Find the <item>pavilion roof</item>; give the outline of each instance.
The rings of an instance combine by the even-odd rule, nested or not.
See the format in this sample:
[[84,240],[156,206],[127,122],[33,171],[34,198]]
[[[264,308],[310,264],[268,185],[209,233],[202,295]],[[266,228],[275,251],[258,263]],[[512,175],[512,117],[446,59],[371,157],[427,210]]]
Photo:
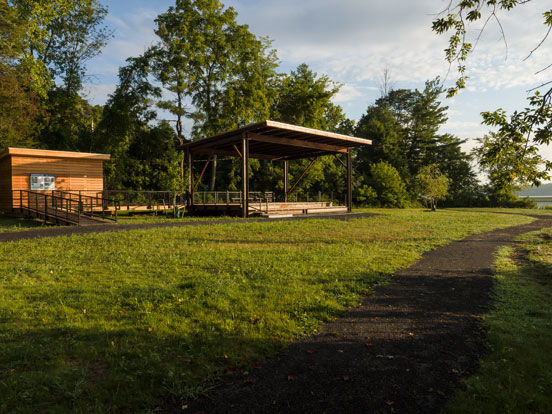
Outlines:
[[360,138],[309,128],[268,120],[248,125],[238,129],[184,144],[180,149],[190,151],[195,154],[225,155],[241,157],[242,140],[245,136],[249,141],[249,157],[273,160],[285,160],[316,157],[322,155],[346,153],[349,148],[363,146],[372,144],[371,140]]

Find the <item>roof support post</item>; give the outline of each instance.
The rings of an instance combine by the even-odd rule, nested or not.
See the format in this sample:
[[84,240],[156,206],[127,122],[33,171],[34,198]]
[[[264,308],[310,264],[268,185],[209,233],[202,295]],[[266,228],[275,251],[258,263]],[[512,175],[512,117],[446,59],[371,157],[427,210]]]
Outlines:
[[351,148],[348,148],[347,155],[347,210],[350,214],[352,211],[352,156],[351,152],[352,152]]
[[249,141],[245,132],[242,136],[242,189],[243,193],[242,204],[242,217],[247,219],[248,215],[249,195],[249,176],[248,172],[249,150]]
[[193,210],[193,195],[194,191],[193,178],[192,166],[193,164],[192,153],[190,149],[188,149],[187,154],[188,179],[188,193],[187,206],[188,212],[192,212],[190,211]]
[[283,179],[284,187],[284,202],[288,203],[288,182],[289,168],[289,164],[288,160],[284,160],[284,181]]

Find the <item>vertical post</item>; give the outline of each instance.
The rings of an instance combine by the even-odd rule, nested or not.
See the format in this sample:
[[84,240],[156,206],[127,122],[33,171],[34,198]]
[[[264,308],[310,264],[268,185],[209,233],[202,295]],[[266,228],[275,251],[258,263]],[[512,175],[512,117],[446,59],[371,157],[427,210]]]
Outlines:
[[351,152],[352,152],[351,148],[348,148],[347,153],[347,210],[349,213],[352,212],[352,156]]
[[189,149],[188,148],[187,155],[188,179],[188,192],[187,207],[189,213],[193,208],[193,181],[192,166],[193,162],[191,150]]
[[284,202],[287,202],[288,200],[288,168],[289,170],[288,160],[285,160],[284,163]]
[[247,138],[246,134],[243,134],[242,139],[242,188],[243,192],[242,215],[243,219],[248,217],[249,191],[249,176],[248,171],[249,149],[249,141]]

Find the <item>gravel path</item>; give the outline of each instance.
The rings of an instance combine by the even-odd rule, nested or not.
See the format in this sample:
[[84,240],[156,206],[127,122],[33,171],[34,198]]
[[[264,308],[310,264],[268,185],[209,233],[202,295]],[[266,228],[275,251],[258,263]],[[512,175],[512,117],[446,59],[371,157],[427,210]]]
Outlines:
[[290,344],[283,355],[247,372],[228,377],[209,394],[190,402],[185,412],[196,413],[439,413],[462,378],[474,373],[483,350],[484,333],[479,317],[489,309],[492,286],[492,270],[493,256],[498,247],[511,244],[519,234],[552,226],[552,217],[545,216],[532,223],[475,235],[427,253],[414,265],[397,273],[390,284],[376,288],[374,294],[365,298],[362,305],[349,311],[345,316],[324,326],[320,333]]

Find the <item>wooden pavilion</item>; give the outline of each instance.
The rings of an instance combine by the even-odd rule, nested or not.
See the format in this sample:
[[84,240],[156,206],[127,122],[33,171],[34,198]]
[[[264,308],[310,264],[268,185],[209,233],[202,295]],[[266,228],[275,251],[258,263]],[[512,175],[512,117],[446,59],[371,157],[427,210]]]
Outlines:
[[[266,212],[285,213],[297,209],[305,213],[320,213],[337,210],[331,204],[324,206],[319,203],[309,205],[293,206],[288,203],[287,195],[307,172],[319,156],[334,154],[347,170],[347,182],[346,211],[352,212],[352,174],[351,151],[353,147],[372,145],[370,140],[267,120],[186,144],[180,148],[186,151],[189,176],[189,194],[187,207],[190,212],[201,214],[212,210],[225,211],[230,214],[240,214],[244,217],[261,212],[253,204],[257,204],[258,199],[252,204],[248,172],[248,163],[250,158],[284,162],[284,203],[277,203],[268,199],[259,202],[259,207],[266,205]],[[237,157],[242,158],[242,191],[235,197],[226,192],[226,197],[222,192],[222,200],[215,192],[214,197],[204,198],[197,203],[194,199],[194,192],[213,155]],[[311,159],[310,163],[293,187],[288,190],[288,160]],[[199,154],[209,156],[201,174],[195,184],[192,172],[193,156]],[[337,157],[340,153],[346,155],[346,163]]]

